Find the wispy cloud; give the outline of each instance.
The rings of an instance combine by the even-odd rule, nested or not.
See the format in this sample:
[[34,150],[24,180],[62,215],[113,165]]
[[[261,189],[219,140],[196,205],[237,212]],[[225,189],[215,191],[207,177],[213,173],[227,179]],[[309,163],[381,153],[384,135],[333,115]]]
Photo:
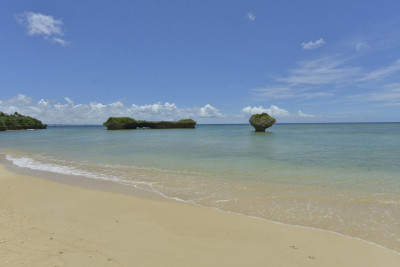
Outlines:
[[249,21],[253,21],[257,18],[255,16],[252,12],[248,12],[246,16],[246,17]]
[[61,103],[45,99],[41,99],[37,102],[32,98],[22,94],[16,96],[8,99],[0,99],[0,111],[7,113],[12,113],[17,112],[35,117],[41,120],[45,123],[56,124],[100,124],[106,120],[109,116],[130,116],[137,119],[160,120],[173,120],[185,118],[221,118],[225,116],[216,108],[208,104],[201,107],[183,108],[178,107],[173,103],[157,103],[145,105],[137,105],[125,106],[122,102],[118,101],[109,104],[105,104],[93,102],[86,104],[75,104],[74,101],[65,96],[65,103]]
[[270,85],[268,86],[260,87],[252,89],[252,93],[257,99],[261,100],[268,99],[281,100],[297,98],[298,99],[306,99],[321,98],[325,98],[333,96],[333,93],[321,91],[316,91],[315,87],[303,87],[288,85],[285,86],[281,85],[272,86],[274,85]]
[[381,66],[374,69],[358,66],[354,57],[334,56],[323,57],[311,60],[300,61],[295,68],[287,70],[286,75],[272,77],[269,85],[252,89],[251,92],[257,101],[274,100],[306,101],[313,98],[321,100],[331,99],[337,103],[349,101],[352,103],[365,101],[368,102],[380,102],[381,105],[400,105],[399,90],[400,59],[396,59],[391,63],[385,66]]
[[353,101],[373,102],[376,103],[380,106],[400,106],[400,82],[395,82],[397,83],[392,83],[384,85],[381,87],[377,88],[374,92],[370,92],[365,94],[361,94],[351,95],[347,97]]
[[394,83],[385,86],[382,91],[368,94],[369,101],[370,100],[375,101],[382,102],[387,106],[400,106],[400,83]]
[[278,86],[271,86],[259,87],[252,90],[255,95],[260,98],[265,99],[285,99],[292,98],[297,96],[295,91],[294,91],[288,86],[282,86],[276,85]]
[[[399,20],[390,27],[379,27],[370,31],[366,34],[353,35],[350,39],[330,43],[329,49],[319,50],[318,54],[300,53],[302,60],[294,61],[292,65],[278,72],[268,74],[268,81],[263,85],[250,89],[250,100],[257,104],[262,103],[274,104],[300,109],[296,115],[306,117],[312,115],[302,111],[311,106],[320,109],[320,115],[323,111],[324,117],[330,116],[330,112],[346,114],[360,114],[360,110],[367,112],[371,115],[384,114],[384,107],[400,106],[400,57],[396,56],[396,52],[400,45],[400,31],[398,25]],[[302,43],[301,48],[306,49],[315,49],[326,44],[324,38]],[[382,111],[375,109],[382,106]],[[318,115],[315,119],[321,118]]]
[[344,83],[349,81],[359,74],[361,68],[357,67],[351,67],[347,65],[348,59],[344,58],[334,57],[323,57],[313,60],[308,60],[302,61],[297,64],[297,67],[288,71],[288,75],[283,77],[277,78],[278,81],[293,85],[317,85],[335,83]]
[[46,15],[39,13],[25,11],[25,12],[15,15],[17,22],[26,27],[28,36],[42,36],[44,39],[52,41],[53,43],[57,43],[63,46],[69,45],[70,44],[59,36],[63,36],[63,32],[62,28],[63,24],[63,21],[59,19],[55,19],[52,15]]
[[400,18],[396,17],[398,18],[393,19],[383,20],[377,23],[373,23],[373,26],[369,25],[365,25],[366,27],[364,31],[359,33],[354,34],[351,40],[347,40],[345,41],[355,48],[356,52],[367,51],[370,53],[381,52],[398,47],[400,44],[400,30],[399,26],[400,22]]
[[396,59],[391,65],[381,68],[375,70],[367,73],[362,77],[358,80],[360,81],[375,80],[379,80],[387,77],[395,73],[396,72],[400,71],[400,59]]
[[300,61],[295,68],[289,69],[285,75],[274,77],[269,85],[252,89],[252,94],[257,98],[261,100],[266,99],[302,99],[304,100],[316,98],[328,98],[334,96],[334,90],[343,87],[361,77],[362,72],[360,67],[352,66],[348,66],[348,58],[334,57],[324,57],[316,59]]
[[302,48],[306,50],[310,50],[318,48],[322,46],[326,43],[323,38],[321,38],[315,41],[304,42],[301,44]]

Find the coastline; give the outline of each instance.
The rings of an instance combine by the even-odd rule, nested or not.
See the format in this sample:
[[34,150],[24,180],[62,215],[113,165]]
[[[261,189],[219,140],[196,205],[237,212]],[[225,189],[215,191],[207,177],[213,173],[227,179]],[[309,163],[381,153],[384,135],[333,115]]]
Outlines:
[[35,176],[14,172],[0,164],[0,208],[1,212],[0,247],[2,254],[0,265],[13,266],[24,264],[46,266],[128,266],[132,264],[139,266],[244,266],[378,266],[400,266],[400,255],[389,250],[363,241],[328,232],[275,223],[239,215],[168,200],[147,198],[129,194],[96,190],[60,183]]

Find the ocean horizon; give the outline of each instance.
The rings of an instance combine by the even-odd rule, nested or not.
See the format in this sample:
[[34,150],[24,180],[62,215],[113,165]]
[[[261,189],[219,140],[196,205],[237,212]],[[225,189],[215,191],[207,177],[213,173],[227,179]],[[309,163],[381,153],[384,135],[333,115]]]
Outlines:
[[387,122],[347,123],[278,123],[264,133],[256,133],[249,124],[200,124],[194,129],[179,129],[157,130],[144,129],[111,131],[100,125],[49,125],[48,130],[22,131],[9,131],[0,133],[0,152],[5,160],[18,167],[98,180],[103,180],[156,193],[164,197],[277,222],[314,228],[333,232],[375,243],[400,253],[400,152],[400,123]]
[[[276,125],[297,124],[350,124],[379,124],[396,123],[400,123],[399,121],[358,121],[360,122],[354,121],[350,121],[348,122],[344,121],[340,121],[338,122],[278,122],[274,123],[275,127]],[[103,127],[104,126],[100,123],[86,124],[59,124],[49,123],[48,126],[55,127],[79,127],[86,126],[90,127],[95,126],[99,126]],[[196,126],[214,126],[233,125],[244,125],[249,126],[249,122],[243,122],[239,123],[197,123]],[[269,130],[265,130],[267,131],[271,130],[270,128]]]

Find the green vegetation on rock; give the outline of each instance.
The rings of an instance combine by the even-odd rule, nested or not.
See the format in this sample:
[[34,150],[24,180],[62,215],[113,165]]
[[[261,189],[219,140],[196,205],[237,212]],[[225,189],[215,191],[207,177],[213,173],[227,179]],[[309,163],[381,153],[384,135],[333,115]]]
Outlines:
[[37,129],[46,129],[47,125],[42,123],[41,121],[31,117],[22,115],[16,112],[13,114],[9,114],[11,115],[1,112],[0,113],[0,131],[11,130],[16,130]]
[[192,123],[196,124],[196,121],[195,121],[191,119],[182,119],[177,122],[186,123]]
[[123,123],[136,122],[136,120],[132,118],[128,117],[109,117],[109,119],[104,123],[102,124],[104,125],[110,123]]
[[156,121],[136,120],[129,117],[110,117],[107,121],[102,124],[107,127],[107,130],[113,130],[130,129],[143,128],[160,129],[183,128],[195,128],[196,121],[189,119],[184,119],[177,121]]
[[109,119],[105,122],[102,124],[107,127],[108,130],[112,130],[129,129],[136,129],[137,125],[136,127],[137,122],[135,119],[128,117],[109,117]]
[[254,127],[256,132],[265,132],[265,129],[270,127],[276,122],[275,118],[274,118],[270,116],[266,113],[262,113],[260,114],[255,114],[251,116],[249,120],[250,124]]
[[1,120],[0,125],[0,131],[5,131],[6,130],[6,126],[5,125]]

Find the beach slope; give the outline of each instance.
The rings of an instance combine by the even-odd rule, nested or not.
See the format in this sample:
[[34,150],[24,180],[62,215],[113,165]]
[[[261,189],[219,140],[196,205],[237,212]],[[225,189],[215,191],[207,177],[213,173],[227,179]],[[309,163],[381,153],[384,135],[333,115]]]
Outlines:
[[278,224],[234,214],[172,201],[154,200],[131,195],[99,191],[58,183],[45,179],[12,172],[0,165],[0,266],[400,266],[400,255],[369,243],[331,233],[316,230]]

